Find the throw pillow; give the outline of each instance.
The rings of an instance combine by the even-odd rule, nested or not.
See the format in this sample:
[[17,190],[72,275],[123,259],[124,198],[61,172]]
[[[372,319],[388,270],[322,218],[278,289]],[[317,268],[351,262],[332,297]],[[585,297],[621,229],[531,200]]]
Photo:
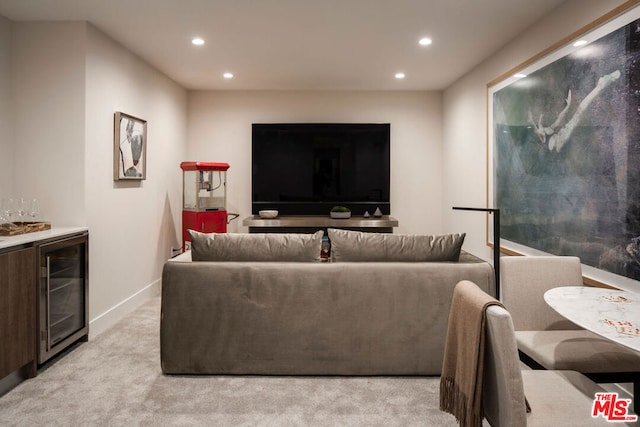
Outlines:
[[253,234],[216,233],[208,234],[202,233],[192,230],[188,230],[191,238],[192,261],[270,261],[307,262],[320,261],[322,239],[324,232],[320,231],[313,234],[281,234],[275,233]]
[[331,244],[331,256],[334,261],[363,262],[397,261],[404,262],[451,261],[458,262],[463,242],[466,234],[428,235],[403,235],[376,233],[369,233],[337,229],[328,229],[328,233]]

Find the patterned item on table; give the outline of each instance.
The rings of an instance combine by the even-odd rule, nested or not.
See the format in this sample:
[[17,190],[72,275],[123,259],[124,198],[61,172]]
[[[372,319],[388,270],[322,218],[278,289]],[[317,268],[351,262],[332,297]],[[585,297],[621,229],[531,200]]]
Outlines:
[[636,335],[634,336],[640,335],[640,328],[634,326],[632,322],[626,321],[618,321],[605,318],[604,321],[607,324],[615,328],[618,333],[630,335]]
[[601,299],[605,301],[612,302],[627,302],[631,301],[630,299],[620,295],[601,295]]

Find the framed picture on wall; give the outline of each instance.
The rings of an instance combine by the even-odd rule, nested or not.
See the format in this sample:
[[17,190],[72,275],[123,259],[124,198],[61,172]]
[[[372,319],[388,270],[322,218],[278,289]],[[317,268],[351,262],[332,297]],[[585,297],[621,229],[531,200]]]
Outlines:
[[146,180],[147,125],[147,121],[121,112],[116,112],[114,116],[114,180]]
[[640,6],[628,2],[487,85],[488,123],[488,205],[501,209],[501,248],[506,253],[533,255],[567,255],[580,257],[587,282],[637,288],[640,274]]

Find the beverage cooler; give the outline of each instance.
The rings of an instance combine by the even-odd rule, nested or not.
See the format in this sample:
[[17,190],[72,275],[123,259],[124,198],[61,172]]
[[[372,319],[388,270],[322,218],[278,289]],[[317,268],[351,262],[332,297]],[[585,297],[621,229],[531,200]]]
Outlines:
[[205,233],[227,233],[226,188],[226,173],[229,168],[229,163],[213,162],[182,162],[180,166],[183,172],[183,199],[182,222],[183,251],[190,249],[190,238],[187,230],[191,229],[197,231]]
[[88,232],[83,234],[64,239],[38,245],[39,284],[38,289],[38,324],[39,332],[38,363],[43,363],[78,340],[87,341],[89,331],[88,322]]

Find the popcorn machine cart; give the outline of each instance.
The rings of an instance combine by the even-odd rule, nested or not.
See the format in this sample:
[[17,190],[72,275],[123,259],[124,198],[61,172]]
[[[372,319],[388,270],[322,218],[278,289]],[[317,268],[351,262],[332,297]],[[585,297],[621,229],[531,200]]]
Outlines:
[[226,188],[226,172],[229,167],[229,163],[213,162],[182,162],[180,166],[183,172],[183,200],[182,223],[183,251],[190,248],[190,237],[187,231],[189,229],[205,233],[227,233]]

